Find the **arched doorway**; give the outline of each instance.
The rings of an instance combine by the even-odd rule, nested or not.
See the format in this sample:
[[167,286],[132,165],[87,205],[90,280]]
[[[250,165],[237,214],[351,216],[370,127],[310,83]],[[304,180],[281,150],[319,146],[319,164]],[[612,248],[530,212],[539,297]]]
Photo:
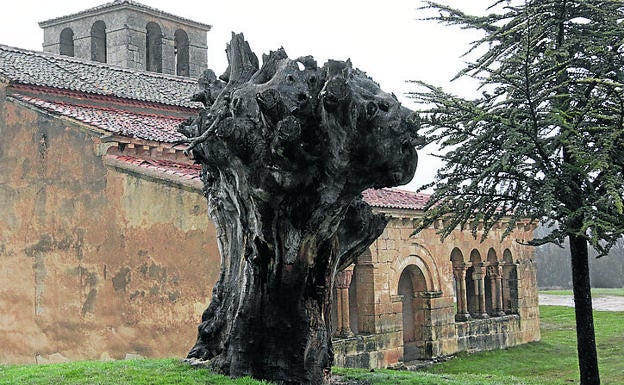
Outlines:
[[401,296],[402,309],[403,342],[404,348],[403,361],[409,361],[424,357],[423,350],[425,343],[423,336],[423,328],[425,327],[426,313],[426,306],[423,293],[427,290],[425,278],[419,267],[415,265],[409,265],[402,271],[398,284],[398,295]]

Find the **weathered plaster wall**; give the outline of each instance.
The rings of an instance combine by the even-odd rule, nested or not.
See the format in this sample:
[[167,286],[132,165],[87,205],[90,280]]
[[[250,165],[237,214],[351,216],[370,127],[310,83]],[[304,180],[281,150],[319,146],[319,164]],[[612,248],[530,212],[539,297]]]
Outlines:
[[105,166],[96,152],[97,138],[80,126],[63,119],[45,115],[2,97],[0,103],[0,213],[0,363],[23,363],[70,359],[124,358],[128,352],[152,357],[183,356],[196,338],[196,326],[211,294],[211,289],[218,276],[219,260],[213,225],[208,220],[205,200],[198,191],[186,189]]

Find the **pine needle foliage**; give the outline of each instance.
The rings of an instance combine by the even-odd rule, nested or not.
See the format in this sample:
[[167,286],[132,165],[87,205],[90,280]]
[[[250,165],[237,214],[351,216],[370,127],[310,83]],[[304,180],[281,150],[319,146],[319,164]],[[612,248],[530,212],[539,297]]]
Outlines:
[[428,1],[424,8],[437,13],[430,19],[448,25],[480,31],[483,36],[474,42],[467,54],[468,63],[455,78],[469,77],[478,81],[480,96],[470,99],[457,97],[436,86],[416,81],[417,90],[410,94],[420,106],[424,145],[438,143],[445,165],[437,172],[434,182],[422,188],[435,188],[418,231],[443,218],[441,236],[446,237],[456,228],[469,229],[484,241],[492,227],[501,222],[507,224],[502,237],[508,236],[519,222],[527,220],[544,224],[551,230],[543,237],[534,239],[531,243],[537,245],[551,242],[561,244],[565,238],[569,239],[574,294],[580,377],[582,385],[600,385],[597,359],[588,263],[588,244],[598,251],[599,256],[605,255],[624,232],[624,2],[617,0],[499,0],[492,3],[486,16],[471,16],[458,9]]
[[486,52],[468,64],[456,76],[477,79],[481,95],[473,100],[456,97],[435,86],[416,80],[417,90],[410,95],[422,106],[421,116],[425,145],[434,142],[440,146],[445,165],[439,171],[434,182],[422,189],[435,187],[421,229],[443,217],[447,219],[442,235],[446,236],[457,227],[470,228],[476,236],[480,225],[484,226],[483,239],[495,223],[509,218],[506,236],[514,227],[516,222],[528,219],[550,225],[552,230],[546,237],[534,240],[533,244],[560,243],[570,234],[582,236],[603,256],[624,231],[624,181],[623,177],[624,157],[624,11],[622,1],[570,0],[528,0],[523,2],[498,1],[491,6],[488,16],[471,16],[442,4],[427,2],[426,8],[438,11],[438,15],[429,19],[483,32],[483,37],[473,43],[468,56],[486,46]]

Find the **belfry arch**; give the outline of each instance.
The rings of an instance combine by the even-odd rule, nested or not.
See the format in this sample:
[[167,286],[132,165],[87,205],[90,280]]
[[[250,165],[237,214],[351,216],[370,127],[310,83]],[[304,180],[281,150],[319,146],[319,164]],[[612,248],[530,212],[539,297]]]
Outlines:
[[190,58],[189,53],[189,39],[188,35],[183,29],[179,29],[175,31],[174,38],[175,71],[176,75],[188,77],[190,73],[190,69],[189,62]]
[[99,20],[92,25],[91,30],[91,60],[99,62],[106,63],[107,61],[107,48],[106,29],[106,25],[103,21]]
[[60,45],[59,50],[59,54],[72,57],[74,56],[74,33],[71,28],[67,27],[62,30],[60,34],[59,43]]
[[161,73],[163,72],[162,51],[162,31],[159,25],[154,22],[149,22],[146,26],[146,70],[148,71]]

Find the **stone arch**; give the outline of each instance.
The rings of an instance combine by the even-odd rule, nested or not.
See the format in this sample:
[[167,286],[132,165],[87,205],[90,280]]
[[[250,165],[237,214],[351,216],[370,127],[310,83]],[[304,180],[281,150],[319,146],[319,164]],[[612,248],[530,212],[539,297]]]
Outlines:
[[505,249],[503,253],[503,261],[507,263],[513,263],[513,257],[511,252],[509,249]]
[[91,60],[99,62],[106,63],[107,61],[107,52],[106,29],[106,25],[103,21],[99,20],[94,22],[91,28]]
[[507,314],[518,314],[518,282],[517,265],[514,261],[513,255],[509,249],[505,249],[503,253],[502,274],[502,287],[503,311]]
[[462,266],[465,262],[464,256],[460,249],[456,247],[451,251],[451,255],[450,259],[454,267],[457,266]]
[[426,283],[427,291],[438,292],[441,290],[440,275],[434,260],[432,256],[426,253],[416,255],[415,253],[404,258],[397,258],[394,263],[393,269],[397,274],[401,273],[410,265],[414,265],[420,269],[423,274],[423,278]]
[[424,358],[424,348],[426,344],[423,331],[428,325],[425,324],[427,319],[430,319],[430,311],[425,300],[425,294],[428,290],[427,284],[427,280],[423,271],[417,265],[411,264],[402,269],[397,285],[397,293],[401,300],[401,312],[403,336],[403,360],[408,361],[420,358]]
[[467,303],[467,294],[466,287],[467,279],[466,281],[468,264],[467,265],[463,254],[459,248],[455,247],[451,252],[450,258],[453,269],[453,285],[456,308],[455,320],[459,322],[467,321],[470,317],[468,312]]
[[498,257],[495,249],[491,247],[492,248],[489,248],[487,256],[487,260],[490,264],[494,264],[498,262]]
[[188,35],[183,29],[177,29],[174,34],[174,43],[175,65],[175,69],[176,75],[186,77],[190,76],[190,63],[189,44],[190,46]]
[[146,26],[146,70],[148,71],[162,73],[162,31],[160,26],[154,22],[149,22]]
[[62,30],[60,34],[59,43],[59,54],[72,57],[74,56],[74,33],[71,28],[67,27]]
[[496,314],[497,310],[498,298],[496,285],[497,283],[496,273],[498,268],[498,257],[495,249],[491,247],[488,251],[487,256],[487,262],[488,266],[486,270],[485,282],[484,286],[485,290],[486,312],[490,315]]
[[480,297],[479,299],[478,275],[481,273],[483,261],[481,255],[477,249],[473,249],[470,254],[470,266],[467,270],[465,279],[466,287],[466,297],[468,313],[474,316],[482,313],[481,312],[479,307]]

